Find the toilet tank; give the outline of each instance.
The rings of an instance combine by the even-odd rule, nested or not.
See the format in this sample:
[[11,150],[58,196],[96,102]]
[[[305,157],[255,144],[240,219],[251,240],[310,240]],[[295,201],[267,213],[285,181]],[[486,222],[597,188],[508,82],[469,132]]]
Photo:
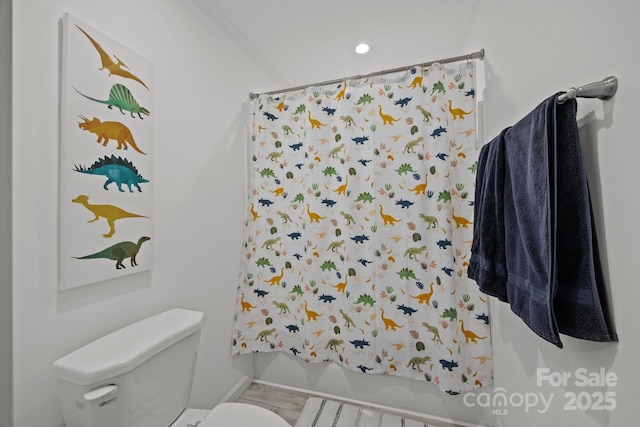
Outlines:
[[186,407],[190,395],[201,330],[204,318],[203,313],[184,309],[172,309],[127,326],[86,345],[54,362],[53,366],[58,382],[60,399],[67,427],[165,427],[170,425]]

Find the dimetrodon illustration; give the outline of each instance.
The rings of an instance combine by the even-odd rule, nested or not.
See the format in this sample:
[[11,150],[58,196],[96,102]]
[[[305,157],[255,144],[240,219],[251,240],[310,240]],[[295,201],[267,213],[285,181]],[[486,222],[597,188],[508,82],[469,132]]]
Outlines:
[[97,142],[102,144],[103,146],[107,146],[108,142],[112,139],[116,140],[118,144],[116,148],[117,150],[123,149],[127,150],[129,144],[136,151],[142,154],[146,154],[138,148],[131,132],[129,128],[122,123],[114,121],[102,121],[95,117],[90,120],[82,115],[78,116],[84,121],[79,123],[79,128],[95,134],[98,137]]
[[102,235],[106,238],[110,238],[116,232],[115,227],[115,221],[120,219],[131,218],[149,218],[146,216],[128,212],[121,208],[113,205],[101,204],[99,205],[89,204],[89,196],[85,195],[80,195],[71,201],[82,205],[95,215],[95,217],[87,222],[91,223],[97,221],[102,217],[106,219],[110,228],[109,232]]
[[95,102],[107,105],[110,110],[114,106],[119,109],[122,114],[125,114],[123,110],[130,112],[131,116],[135,118],[134,114],[137,114],[140,119],[143,119],[142,114],[149,116],[151,111],[141,106],[140,106],[127,87],[119,83],[113,85],[110,90],[108,100],[101,100],[88,96],[84,94],[74,87],[74,90],[84,97]]
[[129,67],[124,62],[114,55],[113,56],[117,62],[113,61],[108,53],[84,30],[77,25],[76,26],[89,40],[97,51],[100,57],[102,67],[98,70],[108,70],[109,76],[114,75],[134,80],[141,84],[146,88],[149,89],[143,81],[135,75],[128,71]]
[[133,192],[132,186],[134,186],[141,192],[141,188],[139,184],[150,182],[139,174],[136,168],[128,159],[111,155],[110,157],[106,156],[97,160],[94,164],[89,167],[75,165],[74,171],[81,173],[106,176],[107,179],[103,186],[104,190],[108,190],[108,185],[115,182],[120,192],[124,192],[122,185],[127,185],[129,192]]
[[129,241],[123,241],[115,244],[96,253],[80,257],[73,257],[76,259],[80,259],[84,260],[89,259],[107,259],[116,261],[116,269],[122,269],[126,268],[123,263],[125,259],[130,258],[131,267],[137,266],[136,256],[138,254],[143,243],[151,239],[147,236],[143,236],[139,238],[137,243]]

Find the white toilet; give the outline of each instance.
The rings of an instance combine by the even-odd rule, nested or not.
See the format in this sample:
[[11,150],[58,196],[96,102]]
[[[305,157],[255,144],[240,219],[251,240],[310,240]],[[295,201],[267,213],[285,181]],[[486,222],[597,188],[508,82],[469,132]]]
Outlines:
[[57,360],[53,365],[59,384],[59,391],[66,427],[183,427],[232,427],[258,425],[264,427],[291,427],[284,419],[264,408],[243,403],[222,403],[206,414],[204,419],[184,424],[177,420],[185,410],[190,394],[204,316],[202,312],[180,309],[173,309],[140,321],[101,338]]

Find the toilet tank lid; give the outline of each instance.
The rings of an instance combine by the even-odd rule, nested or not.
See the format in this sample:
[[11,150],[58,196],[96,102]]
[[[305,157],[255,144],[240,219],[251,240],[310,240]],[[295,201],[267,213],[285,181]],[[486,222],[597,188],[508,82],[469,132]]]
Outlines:
[[204,319],[204,314],[197,311],[181,309],[172,309],[134,323],[90,343],[55,361],[53,365],[56,376],[60,379],[79,385],[90,385],[128,372],[166,348],[201,329]]

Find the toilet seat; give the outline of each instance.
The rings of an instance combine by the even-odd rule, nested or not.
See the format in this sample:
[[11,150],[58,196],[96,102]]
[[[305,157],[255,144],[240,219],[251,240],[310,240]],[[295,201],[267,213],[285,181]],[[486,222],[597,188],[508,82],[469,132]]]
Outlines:
[[291,427],[289,423],[281,417],[268,409],[258,406],[249,404],[233,402],[228,402],[217,405],[197,427],[229,427],[250,426],[271,427]]

